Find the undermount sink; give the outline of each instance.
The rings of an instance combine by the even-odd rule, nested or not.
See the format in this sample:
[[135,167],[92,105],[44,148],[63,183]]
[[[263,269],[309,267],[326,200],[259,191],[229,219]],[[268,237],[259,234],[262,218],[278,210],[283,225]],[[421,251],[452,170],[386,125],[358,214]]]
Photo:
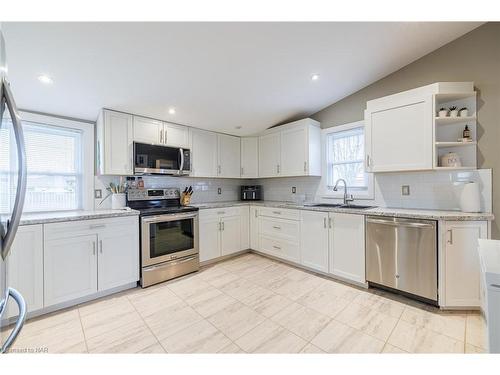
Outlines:
[[374,208],[375,206],[360,205],[348,204],[350,205],[338,204],[317,203],[310,206],[313,207],[317,207],[334,208],[353,209],[365,209]]

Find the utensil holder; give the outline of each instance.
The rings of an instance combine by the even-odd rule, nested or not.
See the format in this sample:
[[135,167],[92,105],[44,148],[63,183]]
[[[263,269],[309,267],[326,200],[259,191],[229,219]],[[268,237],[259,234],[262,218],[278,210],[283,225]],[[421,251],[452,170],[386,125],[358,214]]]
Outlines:
[[112,209],[120,209],[126,207],[126,194],[124,193],[113,193],[111,197],[111,203]]
[[182,193],[181,196],[181,205],[186,206],[190,204],[191,196],[191,195],[186,193]]

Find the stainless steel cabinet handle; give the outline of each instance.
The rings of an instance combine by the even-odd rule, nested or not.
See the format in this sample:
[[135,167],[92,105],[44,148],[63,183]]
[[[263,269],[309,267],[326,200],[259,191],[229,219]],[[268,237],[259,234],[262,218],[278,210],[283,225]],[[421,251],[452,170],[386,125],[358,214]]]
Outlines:
[[276,249],[281,250],[281,247],[273,245],[273,248]]
[[280,166],[278,163],[277,168],[277,174],[281,173],[280,172]]
[[[3,98],[0,97],[2,112],[6,103],[10,114],[17,147],[18,173],[16,195],[11,217],[7,224],[7,230],[4,236],[1,240],[1,257],[5,260],[10,251],[11,246],[18,228],[24,204],[27,180],[27,175],[26,158],[24,136],[22,126],[21,119],[8,82],[4,79],[0,84],[2,87]],[[0,114],[3,118],[3,113]]]
[[281,212],[279,211],[273,211],[273,214],[281,215]]
[[163,143],[163,129],[161,129],[160,132],[160,143]]
[[330,228],[332,228],[332,219],[330,218],[328,219],[329,227]]
[[222,231],[224,231],[224,222],[221,222],[222,226]]
[[102,255],[103,252],[103,247],[102,240],[99,240],[99,250]]
[[255,218],[259,217],[258,216],[258,211],[259,210],[255,209]]
[[221,222],[219,222],[218,225],[218,230],[221,231]]
[[[0,353],[4,353],[8,351],[11,346],[13,345],[19,334],[25,322],[27,310],[25,301],[21,294],[16,290],[12,288],[8,288],[8,291],[3,308],[7,308],[8,299],[12,297],[18,306],[19,315],[14,328],[3,344],[0,349]],[[0,318],[3,312],[4,311],[0,311]]]
[[273,226],[274,230],[275,229],[281,230],[281,227],[277,226]]
[[221,174],[221,167],[222,166],[218,165],[218,174]]
[[304,164],[304,172],[307,172],[307,161],[305,161]]
[[453,244],[453,233],[452,229],[450,229],[446,231],[449,233],[449,238],[447,242],[450,244]]
[[366,166],[369,167],[370,165],[370,157],[367,153],[366,158]]
[[96,243],[94,240],[92,244],[93,244],[93,254],[95,257],[96,253]]
[[88,227],[91,229],[95,229],[104,228],[107,226],[104,224],[93,224]]
[[164,144],[167,144],[167,131],[168,130],[164,129]]
[[244,175],[244,171],[243,167],[241,167],[240,172],[241,175]]
[[327,228],[327,218],[325,217],[323,221],[324,221],[324,228]]
[[225,213],[225,211],[220,211],[216,213],[219,215],[224,215]]

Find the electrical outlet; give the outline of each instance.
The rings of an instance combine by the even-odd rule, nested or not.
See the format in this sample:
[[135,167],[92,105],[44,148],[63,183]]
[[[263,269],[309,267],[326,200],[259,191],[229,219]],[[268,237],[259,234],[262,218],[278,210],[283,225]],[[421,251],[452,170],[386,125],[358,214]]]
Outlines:
[[402,185],[401,188],[401,192],[403,196],[409,196],[410,194],[410,186],[408,185]]
[[293,186],[292,189],[292,194],[295,194],[296,192],[296,187]]
[[102,190],[100,189],[95,189],[94,191],[94,195],[95,199],[101,199],[102,197]]
[[223,190],[219,187],[217,190],[218,195],[221,195],[222,191]]

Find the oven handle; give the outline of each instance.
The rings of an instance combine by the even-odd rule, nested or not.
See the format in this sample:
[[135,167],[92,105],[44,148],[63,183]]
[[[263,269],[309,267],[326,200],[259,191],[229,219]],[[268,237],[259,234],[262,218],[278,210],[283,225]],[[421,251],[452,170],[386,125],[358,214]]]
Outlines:
[[149,266],[144,268],[145,271],[152,271],[154,270],[176,265],[192,261],[197,259],[198,258],[198,254],[196,255],[185,258],[178,259],[170,261],[157,265]]
[[190,214],[180,214],[174,213],[176,214],[168,214],[152,216],[149,216],[141,218],[141,222],[146,223],[152,223],[159,222],[172,221],[185,219],[196,218],[198,215],[198,213]]

